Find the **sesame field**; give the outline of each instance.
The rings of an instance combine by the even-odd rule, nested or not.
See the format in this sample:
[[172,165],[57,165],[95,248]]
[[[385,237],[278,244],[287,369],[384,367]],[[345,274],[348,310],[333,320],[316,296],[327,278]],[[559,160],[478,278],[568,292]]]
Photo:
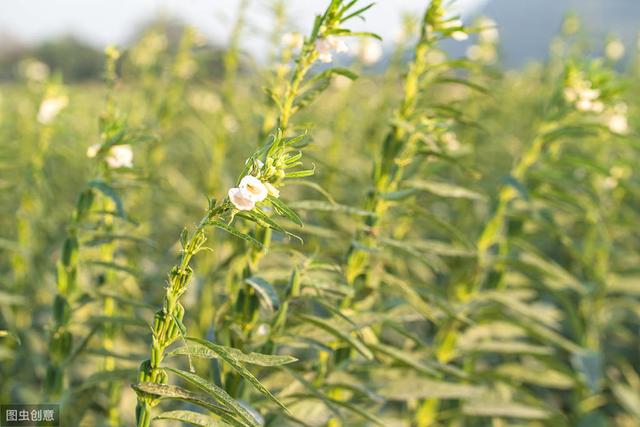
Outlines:
[[[632,427],[640,425],[640,173],[640,55],[612,38],[598,51],[584,42],[577,18],[568,17],[551,44],[548,58],[513,70],[501,66],[501,28],[487,17],[462,22],[442,0],[425,1],[422,15],[407,19],[394,41],[361,30],[372,8],[367,1],[328,0],[306,28],[289,20],[286,1],[272,1],[268,56],[258,60],[242,49],[247,1],[242,1],[228,46],[213,59],[202,34],[187,26],[171,38],[163,25],[148,28],[131,46],[110,46],[103,52],[99,79],[75,81],[35,57],[13,66],[13,79],[0,81],[0,405],[55,405],[56,425],[62,426],[401,427],[449,426],[454,427]],[[461,55],[446,47],[469,44]]]

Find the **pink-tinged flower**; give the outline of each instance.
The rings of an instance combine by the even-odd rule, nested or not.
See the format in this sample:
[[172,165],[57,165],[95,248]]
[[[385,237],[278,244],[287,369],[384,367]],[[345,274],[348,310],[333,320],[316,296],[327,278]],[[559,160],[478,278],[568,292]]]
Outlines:
[[268,194],[268,190],[266,186],[257,178],[251,175],[247,175],[240,180],[239,188],[247,194],[247,197],[251,199],[255,202],[261,202],[266,198]]
[[229,189],[228,196],[230,200],[237,209],[243,211],[247,211],[252,210],[255,206],[255,202],[250,196],[247,192],[240,188],[234,188]]

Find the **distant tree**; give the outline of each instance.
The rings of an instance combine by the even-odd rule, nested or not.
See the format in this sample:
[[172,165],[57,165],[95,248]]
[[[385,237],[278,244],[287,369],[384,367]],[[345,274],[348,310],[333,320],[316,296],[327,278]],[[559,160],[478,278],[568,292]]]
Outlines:
[[60,72],[66,81],[78,81],[95,79],[100,78],[104,65],[104,60],[103,53],[99,50],[72,36],[67,36],[62,38],[44,42],[33,49],[31,56],[47,64],[53,72]]

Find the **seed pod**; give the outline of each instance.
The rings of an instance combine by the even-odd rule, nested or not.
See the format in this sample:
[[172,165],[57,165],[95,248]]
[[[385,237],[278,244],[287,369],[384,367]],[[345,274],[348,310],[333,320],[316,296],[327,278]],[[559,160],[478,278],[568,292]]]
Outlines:
[[57,325],[65,325],[69,322],[70,316],[70,307],[65,297],[59,294],[54,298],[53,310],[54,320]]

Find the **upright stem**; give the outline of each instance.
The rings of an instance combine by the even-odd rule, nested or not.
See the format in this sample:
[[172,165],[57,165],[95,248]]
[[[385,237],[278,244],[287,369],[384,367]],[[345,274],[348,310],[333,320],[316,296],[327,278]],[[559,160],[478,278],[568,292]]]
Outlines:
[[[167,381],[167,374],[160,368],[166,349],[185,331],[182,322],[184,314],[184,308],[179,301],[180,297],[185,293],[190,282],[193,271],[190,265],[193,257],[201,248],[206,240],[205,229],[211,220],[220,216],[228,208],[224,205],[208,210],[189,239],[184,243],[179,263],[173,267],[169,275],[169,283],[166,290],[162,309],[156,312],[152,332],[152,345],[150,358],[142,363],[140,367],[139,382],[151,382],[165,385]],[[151,409],[157,402],[152,396],[139,393],[136,414],[138,427],[148,427],[151,420]]]
[[[407,164],[403,159],[410,159],[415,149],[415,140],[407,136],[407,132],[403,127],[393,124],[385,139],[381,151],[375,162],[373,173],[374,188],[371,192],[365,204],[365,208],[374,214],[365,220],[364,227],[357,232],[356,239],[366,247],[375,248],[379,224],[385,215],[389,204],[382,198],[383,194],[397,190]],[[427,53],[432,43],[432,38],[427,28],[427,24],[431,10],[430,6],[423,16],[421,36],[415,49],[415,57],[409,68],[405,82],[402,103],[394,114],[399,121],[409,121],[415,113],[421,79],[427,69]],[[370,261],[370,253],[355,247],[351,247],[347,259],[345,272],[347,281],[351,286],[355,285],[356,279],[367,271]]]

